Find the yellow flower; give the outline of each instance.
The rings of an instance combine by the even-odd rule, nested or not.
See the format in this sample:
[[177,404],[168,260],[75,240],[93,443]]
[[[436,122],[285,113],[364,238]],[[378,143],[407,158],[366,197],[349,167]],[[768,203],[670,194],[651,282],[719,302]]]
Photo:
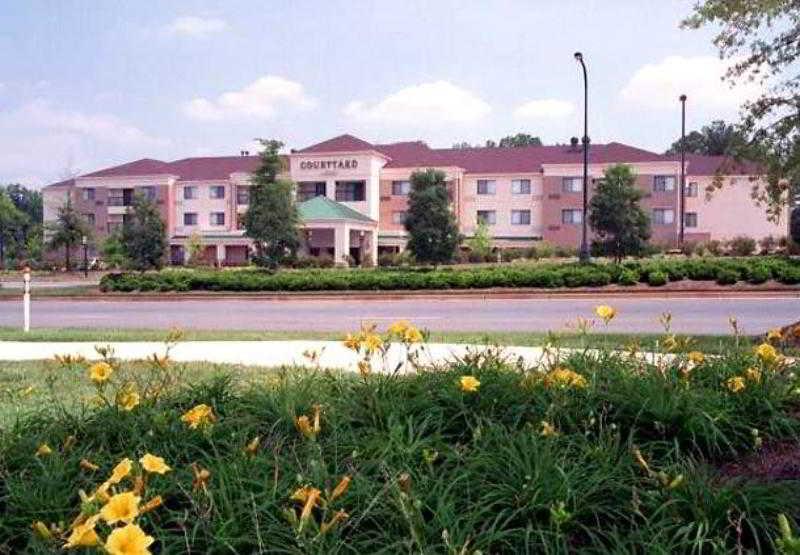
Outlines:
[[53,535],[44,522],[40,521],[35,521],[31,526],[34,532],[41,538],[45,540],[49,540],[53,539]]
[[776,362],[779,358],[779,354],[777,350],[773,346],[768,343],[761,343],[755,350],[755,354],[760,360],[766,364],[772,364]]
[[132,467],[132,462],[130,458],[125,458],[116,465],[112,472],[112,476],[108,479],[108,483],[112,485],[117,484],[130,474]]
[[405,334],[406,330],[413,326],[407,321],[405,320],[400,320],[391,324],[387,330],[390,334],[398,336],[402,336]]
[[141,508],[141,513],[144,514],[153,510],[159,507],[163,504],[163,499],[160,495],[154,497],[145,503]]
[[165,462],[163,458],[147,453],[139,459],[139,460],[144,470],[149,473],[164,474],[172,470]]
[[412,326],[405,330],[403,336],[404,342],[411,344],[415,343],[419,343],[423,341],[423,336],[421,332],[415,327]]
[[703,364],[705,358],[703,353],[698,351],[692,351],[688,353],[688,359],[692,362],[697,365]]
[[361,340],[359,335],[347,334],[344,344],[346,347],[352,350],[358,350],[360,346]]
[[726,382],[726,386],[730,391],[734,393],[738,393],[744,390],[746,386],[744,378],[740,376],[730,377]]
[[351,480],[351,476],[344,476],[337,485],[332,492],[330,497],[330,501],[333,501],[345,494],[349,487]]
[[480,381],[473,376],[461,376],[459,383],[460,389],[464,392],[472,393],[477,392],[481,384]]
[[541,428],[540,435],[546,437],[554,437],[558,435],[558,433],[556,429],[553,425],[546,421],[541,421]]
[[383,346],[383,342],[380,336],[374,333],[370,333],[365,336],[363,340],[363,344],[367,352],[371,353],[378,350]]
[[123,527],[114,529],[109,535],[105,544],[105,548],[110,555],[150,555],[151,551],[147,548],[154,542],[154,538],[146,534],[138,525],[133,524],[129,524]]
[[307,438],[312,439],[317,435],[312,426],[310,420],[308,416],[303,415],[295,418],[295,425],[297,429],[301,434]]
[[780,329],[779,328],[775,328],[768,331],[767,336],[767,340],[771,342],[774,341],[780,341],[782,338],[782,333]]
[[300,517],[301,522],[309,519],[312,514],[313,508],[316,507],[320,499],[321,491],[315,488],[311,488],[307,495]]
[[36,452],[36,456],[42,457],[51,455],[53,452],[52,450],[47,443],[43,443],[37,448]]
[[84,522],[73,527],[72,532],[68,539],[64,547],[68,549],[79,547],[93,547],[99,544],[99,538],[95,530],[95,527],[101,515],[94,515]]
[[140,396],[133,386],[122,389],[118,394],[116,400],[117,406],[125,411],[131,412],[140,402]]
[[370,375],[372,370],[370,360],[360,360],[357,364],[358,369],[361,376],[365,378]]
[[187,424],[192,429],[197,429],[197,428],[214,422],[216,418],[211,407],[205,404],[200,404],[187,411],[180,419]]
[[294,491],[290,498],[292,500],[300,503],[305,504],[309,498],[313,498],[318,501],[321,493],[319,489],[313,487],[313,486],[308,485],[297,489]]
[[113,369],[111,365],[104,361],[100,361],[92,365],[89,369],[89,378],[97,385],[103,384],[108,381],[113,373]]
[[745,370],[744,375],[747,379],[751,381],[756,383],[760,383],[762,375],[761,371],[754,367],[750,367]]
[[595,308],[595,314],[603,320],[606,324],[612,320],[616,315],[616,311],[614,308],[607,305],[600,305]]
[[254,456],[259,448],[260,440],[260,436],[256,436],[245,446],[244,451],[247,455]]
[[113,524],[119,522],[131,523],[139,514],[139,505],[141,498],[132,492],[124,492],[112,496],[102,508],[99,515],[109,524]]
[[95,464],[85,458],[80,460],[79,465],[82,469],[92,472],[96,471],[100,468]]
[[558,367],[548,372],[544,377],[543,382],[546,387],[566,387],[585,388],[587,384],[586,379],[581,375],[569,369]]

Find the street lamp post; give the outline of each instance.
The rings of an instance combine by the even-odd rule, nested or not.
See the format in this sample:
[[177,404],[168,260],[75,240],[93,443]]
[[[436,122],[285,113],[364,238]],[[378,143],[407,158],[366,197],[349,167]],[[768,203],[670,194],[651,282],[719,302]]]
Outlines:
[[687,96],[683,93],[679,98],[681,105],[681,135],[680,150],[681,168],[679,210],[680,215],[679,228],[679,246],[684,245],[685,229],[685,126],[686,104]]
[[27,334],[30,330],[30,294],[31,288],[30,284],[31,280],[30,268],[26,266],[23,270],[23,331]]
[[88,277],[88,249],[87,238],[84,234],[81,239],[83,250],[83,259],[84,277]]
[[581,262],[589,262],[590,256],[587,233],[588,199],[588,160],[590,140],[588,134],[588,79],[586,66],[581,52],[576,52],[574,55],[575,60],[579,62],[582,68],[584,83],[584,131],[582,139],[583,149],[583,197],[582,202],[583,206],[582,215],[582,232],[579,256]]

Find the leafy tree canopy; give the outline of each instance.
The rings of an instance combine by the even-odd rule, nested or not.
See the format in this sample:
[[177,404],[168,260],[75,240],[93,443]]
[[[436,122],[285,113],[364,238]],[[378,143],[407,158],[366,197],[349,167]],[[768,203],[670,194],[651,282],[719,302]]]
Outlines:
[[65,264],[67,271],[71,271],[71,250],[81,242],[82,237],[91,237],[91,230],[89,225],[74,207],[70,197],[68,196],[65,203],[58,209],[57,216],[54,222],[49,225],[49,229],[51,235],[47,246],[52,249],[64,248],[65,254]]
[[484,145],[472,145],[468,142],[461,142],[453,144],[453,148],[457,149],[480,148],[481,146],[491,148],[512,148],[528,146],[542,146],[542,142],[538,136],[533,136],[526,133],[518,133],[514,135],[507,135],[500,139],[499,143],[491,139],[487,140]]
[[405,223],[405,227],[409,234],[408,248],[419,262],[438,264],[452,261],[462,239],[458,229],[455,217],[451,209],[444,172],[430,168],[423,171],[415,171],[410,178],[412,187],[409,197]]
[[128,212],[129,219],[123,226],[121,240],[127,262],[133,269],[144,271],[150,269],[159,269],[163,266],[168,245],[166,233],[166,226],[155,203],[142,195],[136,195],[132,205]]
[[[740,130],[735,125],[727,123],[721,120],[716,120],[698,130],[688,132],[685,138],[685,149],[686,153],[718,156],[723,155],[735,155],[746,143],[746,139]],[[680,153],[681,141],[679,136],[665,153],[667,155],[676,155]]]

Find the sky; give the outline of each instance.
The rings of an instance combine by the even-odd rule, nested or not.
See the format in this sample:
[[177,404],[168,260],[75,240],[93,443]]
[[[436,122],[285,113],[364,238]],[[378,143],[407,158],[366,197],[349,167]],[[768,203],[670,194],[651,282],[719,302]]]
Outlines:
[[540,137],[548,145],[583,134],[583,81],[573,53],[583,51],[589,75],[589,134],[593,142],[619,141],[662,153],[680,133],[679,94],[687,93],[687,129],[698,128],[714,119],[736,120],[741,101],[758,94],[755,84],[729,85],[719,79],[726,67],[712,44],[713,29],[683,30],[678,23],[691,12],[693,0],[424,0],[382,1],[356,0],[182,1],[4,0],[0,5],[0,183],[17,182],[38,187],[69,176],[145,157],[167,160],[193,156],[238,154],[241,149],[256,151],[255,137],[280,139],[290,148],[300,148],[348,132],[373,143],[420,139],[435,147],[448,147],[457,142],[478,143],[523,131]]

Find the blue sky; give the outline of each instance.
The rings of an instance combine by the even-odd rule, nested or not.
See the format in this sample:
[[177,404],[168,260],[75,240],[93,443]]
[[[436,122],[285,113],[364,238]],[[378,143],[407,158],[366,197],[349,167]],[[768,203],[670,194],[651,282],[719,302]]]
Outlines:
[[740,102],[758,91],[751,85],[732,89],[718,80],[725,64],[717,59],[710,30],[679,30],[678,22],[691,10],[692,1],[666,0],[396,1],[136,1],[30,0],[4,4],[0,13],[0,182],[17,181],[39,186],[73,172],[84,172],[146,156],[163,159],[212,154],[232,154],[252,146],[254,137],[278,138],[296,149],[347,131],[370,141],[423,139],[433,146],[448,146],[457,141],[479,142],[522,130],[540,136],[546,143],[563,142],[582,131],[582,82],[572,52],[584,51],[590,78],[590,135],[594,142],[618,140],[661,152],[679,132],[678,93],[689,95],[688,125],[691,130],[715,118],[735,119]]

